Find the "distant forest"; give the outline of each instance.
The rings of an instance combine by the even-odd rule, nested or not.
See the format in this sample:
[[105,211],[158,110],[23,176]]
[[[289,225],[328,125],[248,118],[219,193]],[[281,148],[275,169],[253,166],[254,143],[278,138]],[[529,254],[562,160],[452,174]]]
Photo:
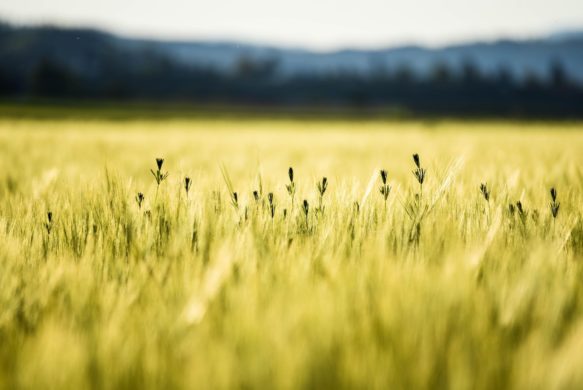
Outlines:
[[549,63],[547,78],[533,73],[518,79],[504,66],[494,73],[486,73],[468,59],[460,69],[453,69],[445,63],[435,63],[427,75],[419,75],[407,63],[391,70],[380,67],[365,74],[353,71],[295,74],[285,77],[278,76],[278,58],[258,59],[242,55],[229,73],[211,66],[186,64],[152,50],[125,50],[117,46],[108,46],[107,40],[99,35],[83,37],[86,44],[84,51],[63,54],[63,50],[57,44],[51,51],[44,46],[30,45],[23,51],[21,41],[15,42],[13,36],[0,29],[0,97],[5,100],[27,98],[123,101],[127,100],[285,106],[304,107],[332,106],[371,107],[389,107],[413,113],[464,116],[491,116],[583,118],[583,85],[569,77],[560,60]]

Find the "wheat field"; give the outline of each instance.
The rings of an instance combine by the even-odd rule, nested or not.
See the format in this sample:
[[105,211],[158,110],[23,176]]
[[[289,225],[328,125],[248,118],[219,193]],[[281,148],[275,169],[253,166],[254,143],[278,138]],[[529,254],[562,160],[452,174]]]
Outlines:
[[[583,389],[583,124],[458,121],[355,121],[259,119],[112,120],[22,119],[0,119],[0,388],[76,389],[93,388],[180,389],[286,388],[479,389]],[[379,170],[388,172],[385,184]],[[423,169],[422,189],[417,177]],[[413,154],[420,156],[417,168]]]

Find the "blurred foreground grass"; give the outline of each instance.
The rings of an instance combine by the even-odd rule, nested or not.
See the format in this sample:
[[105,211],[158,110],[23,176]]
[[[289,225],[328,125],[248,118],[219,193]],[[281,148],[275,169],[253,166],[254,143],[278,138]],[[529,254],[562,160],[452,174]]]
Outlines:
[[[208,119],[145,121],[4,119],[0,121],[0,388],[484,388],[570,389],[583,387],[583,131],[582,124],[540,124],[461,122],[369,122]],[[411,154],[419,153],[428,175],[419,199]],[[163,170],[170,173],[158,191],[151,173],[157,157],[165,157]],[[386,168],[392,189],[385,208],[380,191],[380,168]],[[238,195],[237,208],[233,206],[218,164],[223,164]],[[549,188],[556,187],[561,207],[556,221],[551,217]],[[297,191],[293,208],[287,190],[289,165],[294,167]],[[316,182],[325,175],[330,183],[319,212]],[[487,203],[478,190],[486,181],[492,197]],[[187,174],[194,182],[187,197],[182,184]],[[275,215],[272,219],[266,195],[274,193]],[[145,202],[139,209],[134,197],[143,191]],[[519,200],[525,213],[508,211]],[[305,198],[309,205],[307,220],[301,205]]]

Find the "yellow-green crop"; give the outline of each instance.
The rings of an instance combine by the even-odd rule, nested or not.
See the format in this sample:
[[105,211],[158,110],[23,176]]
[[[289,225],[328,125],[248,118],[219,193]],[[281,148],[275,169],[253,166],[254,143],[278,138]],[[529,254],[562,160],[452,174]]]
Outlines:
[[0,388],[166,388],[315,388],[574,389],[583,386],[583,124],[535,124],[480,122],[358,122],[259,120],[49,120],[5,119],[0,120]]

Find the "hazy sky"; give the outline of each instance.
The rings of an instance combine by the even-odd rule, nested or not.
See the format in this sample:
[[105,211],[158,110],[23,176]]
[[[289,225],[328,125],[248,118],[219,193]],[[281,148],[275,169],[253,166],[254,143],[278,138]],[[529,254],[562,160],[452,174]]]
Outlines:
[[269,43],[326,50],[341,47],[375,47],[405,43],[418,43],[436,45],[474,39],[488,40],[500,37],[531,37],[562,29],[583,27],[583,0],[358,0],[354,1],[338,0],[163,0],[0,0],[0,19],[18,23],[56,23],[65,25],[100,27],[124,35],[169,39],[225,39]]

